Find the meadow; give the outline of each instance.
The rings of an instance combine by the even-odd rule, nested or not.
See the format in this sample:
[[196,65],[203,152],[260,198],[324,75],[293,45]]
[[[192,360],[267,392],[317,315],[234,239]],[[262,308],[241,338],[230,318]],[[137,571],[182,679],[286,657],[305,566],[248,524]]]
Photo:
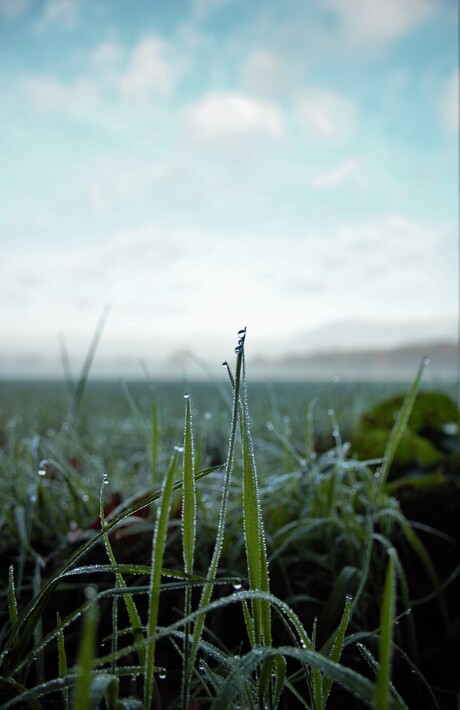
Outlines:
[[[0,382],[0,480],[1,570],[0,695],[2,708],[212,708],[434,708],[457,708],[459,655],[458,466],[458,411],[453,403],[446,420],[432,408],[429,425],[444,441],[411,430],[423,386],[424,362],[409,383],[266,383],[253,381],[245,366],[245,331],[241,331],[221,382],[92,382],[87,366],[78,382]],[[382,449],[363,457],[355,444],[366,411],[400,394]],[[453,399],[456,384],[438,387]],[[415,455],[400,457],[405,444]]]

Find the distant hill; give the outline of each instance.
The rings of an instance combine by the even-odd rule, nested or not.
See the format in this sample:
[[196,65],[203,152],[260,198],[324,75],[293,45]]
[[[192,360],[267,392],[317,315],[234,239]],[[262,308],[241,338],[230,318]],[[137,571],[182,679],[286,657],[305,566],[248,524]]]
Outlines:
[[412,380],[422,359],[427,356],[430,361],[429,378],[455,380],[457,376],[457,365],[458,351],[456,343],[448,342],[437,343],[408,345],[392,348],[342,350],[281,356],[277,358],[257,357],[250,359],[252,375],[259,377],[275,377],[293,379],[308,379],[327,380],[337,373],[341,378],[357,380]]

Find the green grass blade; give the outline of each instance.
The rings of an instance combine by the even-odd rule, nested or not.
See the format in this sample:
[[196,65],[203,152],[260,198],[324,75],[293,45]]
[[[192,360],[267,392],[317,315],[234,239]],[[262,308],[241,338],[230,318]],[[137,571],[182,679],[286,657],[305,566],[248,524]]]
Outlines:
[[[339,663],[344,644],[346,630],[348,625],[351,609],[351,597],[347,596],[343,613],[329,656],[329,659],[335,663]],[[325,707],[331,690],[333,681],[330,677],[324,677],[322,683],[322,699]]]
[[14,569],[13,565],[10,565],[9,570],[8,595],[8,605],[11,628],[14,629],[18,621],[18,610],[15,590],[14,579]]
[[183,554],[185,574],[189,575],[193,574],[194,551],[195,547],[196,529],[196,496],[195,467],[191,405],[190,395],[186,395],[186,406],[184,440],[183,477],[182,527]]
[[86,385],[91,367],[98,345],[101,336],[108,316],[110,311],[110,306],[106,305],[98,322],[85,359],[79,379],[74,392],[71,408],[71,420],[74,421],[79,409]]
[[329,676],[346,690],[370,706],[373,706],[374,692],[374,686],[369,680],[352,670],[336,663],[318,653],[308,649],[301,649],[293,647],[281,647],[275,648],[261,647],[252,650],[247,654],[241,660],[226,677],[213,704],[213,710],[227,710],[233,706],[232,704],[237,694],[242,692],[247,681],[262,663],[268,659],[281,655],[288,659],[294,659],[305,665],[316,668],[325,675]]
[[[191,400],[187,393],[185,397],[186,404],[184,434],[183,481],[182,517],[182,545],[184,565],[184,571],[186,575],[192,575],[193,573],[196,532],[196,494],[194,449]],[[182,698],[184,710],[189,706],[189,682],[191,674],[189,641],[190,627],[188,623],[185,628],[184,641],[184,653]],[[184,616],[187,617],[191,613],[192,588],[188,585],[185,589]]]
[[387,444],[383,463],[379,474],[375,502],[379,499],[387,480],[389,471],[393,461],[395,453],[406,430],[408,422],[414,406],[420,384],[426,364],[425,360],[422,360],[414,380],[404,400],[401,408],[398,414]]
[[177,467],[177,450],[172,458],[168,471],[164,479],[154,532],[152,547],[152,556],[149,591],[147,634],[147,640],[144,671],[144,703],[146,708],[150,708],[154,692],[154,669],[156,642],[155,634],[158,622],[162,568],[164,552],[166,541],[174,477]]
[[[268,564],[256,466],[249,417],[244,347],[245,337],[245,332],[240,336],[239,347],[243,355],[243,370],[241,416],[241,427],[243,470],[243,512],[244,534],[249,582],[251,588],[269,592],[269,584]],[[271,646],[271,627],[270,606],[262,600],[256,600],[253,605],[254,617],[254,628],[255,640],[257,644],[264,643]]]
[[386,574],[381,608],[379,650],[379,666],[377,674],[377,681],[375,691],[375,710],[389,710],[391,701],[391,666],[393,651],[393,629],[395,620],[396,592],[394,556],[390,555]]
[[[72,705],[73,710],[92,710],[93,706],[91,698],[91,680],[95,657],[95,652],[96,636],[98,621],[98,608],[95,598],[93,602],[88,608],[84,618],[82,636],[77,663],[77,676]],[[95,597],[95,589],[89,588],[87,592]]]
[[[211,597],[218,566],[223,547],[228,499],[230,488],[232,470],[233,470],[238,422],[243,352],[237,347],[236,352],[237,356],[236,360],[235,377],[233,378],[227,365],[227,368],[232,381],[233,395],[232,415],[227,457],[225,468],[225,473],[218,524],[213,553],[206,578],[210,580],[203,588],[198,609],[202,609],[208,605]],[[204,627],[205,617],[203,613],[198,617],[194,627],[190,658],[190,664],[194,663]]]
[[[64,634],[60,615],[57,612],[57,625],[58,633],[57,637],[58,659],[58,677],[62,678],[68,674],[68,666]],[[62,689],[62,699],[64,710],[68,710],[69,706],[69,690],[67,687]]]
[[[144,635],[142,629],[142,622],[133,598],[131,594],[125,593],[123,597],[129,618],[134,638],[137,644],[139,660],[141,664],[144,662],[144,645],[143,647]],[[99,509],[101,527],[105,548],[117,580],[119,586],[123,589],[127,589],[127,585],[121,572],[117,567],[117,563],[106,529],[104,510],[104,482],[108,479],[104,477],[104,481],[101,486],[100,494]]]

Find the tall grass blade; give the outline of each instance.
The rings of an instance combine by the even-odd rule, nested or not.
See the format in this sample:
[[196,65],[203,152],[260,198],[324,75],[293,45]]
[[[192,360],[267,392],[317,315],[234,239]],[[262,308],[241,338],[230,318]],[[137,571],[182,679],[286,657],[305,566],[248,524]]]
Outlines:
[[382,600],[380,623],[379,656],[379,667],[377,673],[377,681],[375,691],[375,710],[387,710],[390,708],[391,692],[391,666],[393,651],[393,630],[395,619],[396,594],[395,575],[395,567],[393,557],[394,556],[390,555],[385,578],[384,590]]
[[[182,519],[182,544],[185,575],[189,576],[193,575],[194,556],[196,532],[196,499],[195,466],[193,434],[191,400],[187,393],[185,397],[186,404],[184,434],[183,481]],[[184,639],[183,689],[182,696],[184,710],[189,706],[189,683],[191,672],[189,665],[189,644],[190,624],[186,623]],[[185,589],[184,616],[186,617],[191,613],[192,593],[192,588],[188,585]]]
[[77,415],[84,392],[93,360],[108,316],[110,311],[110,306],[106,305],[103,310],[98,322],[85,359],[78,382],[75,388],[71,406],[71,420],[74,421]]
[[[236,348],[236,356],[235,378],[234,379],[226,362],[227,369],[232,383],[233,392],[232,417],[226,464],[224,468],[225,472],[219,516],[213,553],[206,577],[210,581],[204,585],[199,604],[199,610],[205,608],[209,603],[211,596],[223,546],[228,499],[230,489],[231,477],[234,462],[239,410],[243,353],[241,349]],[[190,656],[190,665],[194,664],[205,621],[205,615],[200,613],[194,626]]]
[[[255,459],[251,434],[248,407],[244,347],[245,335],[242,334],[239,343],[243,356],[243,369],[241,419],[241,428],[243,463],[243,521],[249,584],[251,589],[269,592],[269,579],[267,555]],[[268,604],[262,600],[256,600],[253,605],[255,642],[259,644],[264,643],[271,646],[271,629],[270,608]]]
[[[142,622],[132,595],[127,592],[123,597],[130,622],[134,638],[136,642],[139,660],[141,664],[144,662],[144,636],[142,628]],[[104,475],[104,480],[101,485],[99,501],[99,511],[101,526],[105,548],[111,564],[119,586],[124,590],[128,590],[127,586],[122,573],[117,567],[117,563],[109,538],[106,528],[104,509],[104,491],[106,478]]]
[[[339,664],[344,644],[346,630],[347,628],[351,610],[351,597],[347,596],[346,598],[344,610],[329,656],[330,661]],[[324,677],[322,681],[322,693],[323,707],[325,707],[331,690],[333,681],[330,677]]]
[[376,489],[374,506],[379,499],[387,480],[389,471],[391,466],[397,449],[406,430],[408,422],[414,406],[420,384],[426,364],[425,358],[420,365],[415,378],[408,392],[407,393],[397,417],[388,441],[382,466],[379,473],[378,482]]
[[[57,612],[57,627],[58,631],[57,638],[58,660],[58,677],[62,678],[66,676],[68,672],[68,666],[64,634],[60,615]],[[69,706],[69,689],[66,687],[62,689],[62,699],[64,710],[68,710]]]
[[98,620],[98,607],[95,599],[96,593],[93,588],[88,588],[88,597],[95,597],[87,610],[84,619],[82,635],[77,663],[77,676],[73,698],[72,707],[73,710],[92,710],[93,706],[91,698],[91,680],[95,659],[95,649]]
[[151,569],[149,586],[147,634],[147,639],[144,672],[144,704],[147,709],[151,707],[154,690],[154,670],[156,643],[155,633],[157,629],[159,610],[161,580],[163,559],[166,541],[174,478],[177,467],[178,454],[175,450],[168,470],[163,482],[162,491],[153,536]]

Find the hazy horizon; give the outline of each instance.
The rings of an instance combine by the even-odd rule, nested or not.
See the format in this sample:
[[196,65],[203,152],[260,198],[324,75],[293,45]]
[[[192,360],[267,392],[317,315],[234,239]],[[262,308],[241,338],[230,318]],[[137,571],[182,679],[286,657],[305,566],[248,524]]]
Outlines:
[[74,369],[78,372],[105,304],[112,305],[93,367],[102,369],[110,361],[122,373],[160,366],[180,351],[192,351],[212,366],[231,356],[239,327],[247,326],[250,357],[326,349],[389,347],[412,340],[456,340],[458,311],[458,6],[449,0],[297,0],[287,3],[270,0],[179,0],[153,5],[146,0],[131,5],[120,0],[0,0],[0,110],[2,169],[0,180],[0,374],[62,372],[59,339],[64,340]]

